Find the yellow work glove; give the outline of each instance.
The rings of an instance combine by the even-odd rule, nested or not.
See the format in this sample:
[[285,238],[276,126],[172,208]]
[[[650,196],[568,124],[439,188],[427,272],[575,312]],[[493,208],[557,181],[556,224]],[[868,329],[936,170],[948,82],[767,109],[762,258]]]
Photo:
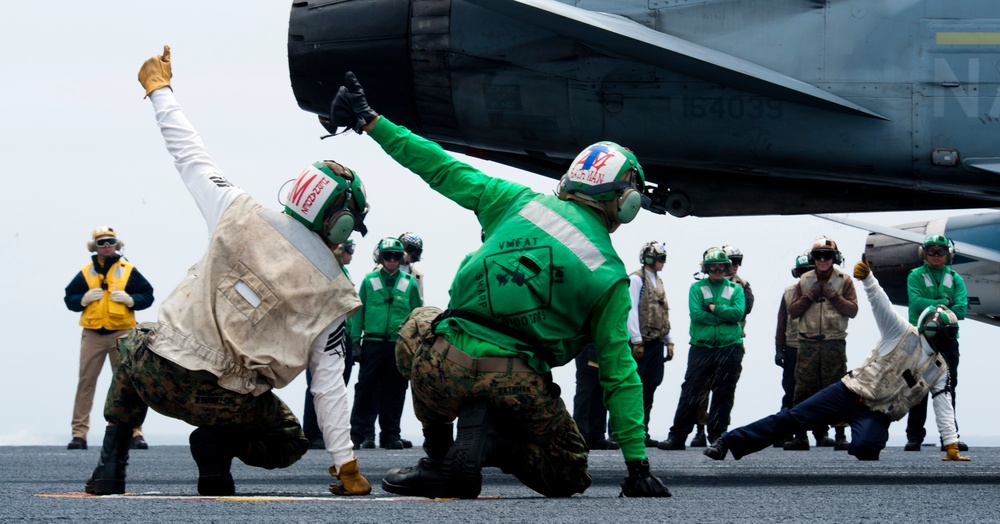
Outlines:
[[170,58],[170,49],[168,45],[164,45],[164,50],[162,55],[157,55],[146,60],[142,65],[138,74],[138,79],[145,90],[147,98],[154,90],[164,87],[172,89],[170,85],[170,80],[172,77],[172,68]]
[[632,353],[633,359],[637,361],[643,358],[644,354],[644,347],[642,342],[632,343]]
[[331,483],[329,489],[332,494],[342,496],[347,496],[368,495],[371,491],[371,486],[368,480],[364,476],[359,473],[358,460],[356,456],[352,460],[342,465],[338,473],[336,466],[331,466],[329,470],[330,474],[339,480],[341,483]]
[[860,261],[855,264],[853,274],[856,279],[862,280],[866,278],[871,273],[871,269],[869,265],[866,261]]
[[941,459],[944,461],[969,461],[972,459],[969,457],[964,457],[959,454],[958,443],[956,442],[945,446],[946,456]]

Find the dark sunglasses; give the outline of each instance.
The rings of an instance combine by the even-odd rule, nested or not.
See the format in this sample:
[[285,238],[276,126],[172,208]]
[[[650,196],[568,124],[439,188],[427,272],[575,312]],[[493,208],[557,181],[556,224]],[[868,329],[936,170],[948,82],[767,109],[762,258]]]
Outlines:
[[942,336],[950,340],[956,339],[958,332],[958,325],[939,326],[934,322],[928,322],[924,327],[924,334],[929,338],[933,338],[937,336]]
[[655,261],[658,262],[663,262],[665,263],[667,257],[664,253],[663,255],[658,255],[654,257]]
[[710,264],[708,267],[708,273],[723,273],[727,271],[727,265],[721,264]]
[[926,256],[946,256],[948,253],[948,249],[943,247],[930,247],[925,250]]
[[114,238],[100,238],[95,241],[97,246],[116,246],[118,241]]
[[344,244],[343,247],[343,251],[349,254],[354,254],[355,250],[355,245],[353,244]]
[[834,259],[835,255],[834,251],[829,251],[823,250],[825,251],[813,251],[811,254],[814,260],[830,260]]
[[396,251],[389,251],[381,253],[381,258],[386,261],[400,261],[403,257],[403,253]]

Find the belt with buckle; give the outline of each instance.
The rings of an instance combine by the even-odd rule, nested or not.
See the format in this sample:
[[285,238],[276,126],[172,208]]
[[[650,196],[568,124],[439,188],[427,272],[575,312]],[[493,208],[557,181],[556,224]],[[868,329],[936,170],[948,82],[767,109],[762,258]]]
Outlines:
[[489,357],[475,358],[450,343],[443,337],[439,336],[433,345],[433,349],[444,353],[444,358],[474,373],[516,373],[535,372],[524,360],[516,357]]

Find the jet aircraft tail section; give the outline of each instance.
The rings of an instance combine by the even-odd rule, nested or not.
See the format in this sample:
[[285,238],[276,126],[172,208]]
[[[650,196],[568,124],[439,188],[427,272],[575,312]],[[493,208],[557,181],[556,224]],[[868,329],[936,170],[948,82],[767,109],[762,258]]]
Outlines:
[[553,0],[467,0],[472,4],[577,40],[598,49],[611,52],[637,62],[648,64],[726,86],[779,99],[828,110],[883,120],[887,118],[838,96],[807,83],[751,62],[649,28],[622,16],[585,10]]

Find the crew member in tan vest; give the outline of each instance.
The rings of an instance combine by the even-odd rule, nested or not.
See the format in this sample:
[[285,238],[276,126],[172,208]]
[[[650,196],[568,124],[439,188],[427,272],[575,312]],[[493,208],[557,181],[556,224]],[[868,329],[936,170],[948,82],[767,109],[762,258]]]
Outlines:
[[632,353],[637,365],[637,371],[642,382],[644,411],[645,447],[656,447],[659,442],[650,438],[649,431],[650,414],[656,389],[662,383],[664,372],[664,363],[672,358],[674,345],[670,338],[669,306],[664,285],[659,275],[665,264],[667,257],[665,244],[657,241],[646,242],[640,252],[640,260],[642,267],[631,273],[629,288],[632,304],[628,317],[628,330],[633,349]]
[[[798,339],[799,345],[795,376],[794,404],[800,403],[825,387],[839,380],[847,371],[846,341],[848,321],[857,315],[858,307],[857,295],[851,277],[833,267],[842,263],[842,256],[835,241],[824,235],[813,242],[810,253],[815,269],[805,273],[801,276],[789,307],[789,316],[798,322]],[[839,422],[835,428],[836,440],[829,438],[826,425],[812,428],[817,446],[846,450],[848,445],[844,425]],[[784,450],[810,450],[805,430],[784,445]]]

